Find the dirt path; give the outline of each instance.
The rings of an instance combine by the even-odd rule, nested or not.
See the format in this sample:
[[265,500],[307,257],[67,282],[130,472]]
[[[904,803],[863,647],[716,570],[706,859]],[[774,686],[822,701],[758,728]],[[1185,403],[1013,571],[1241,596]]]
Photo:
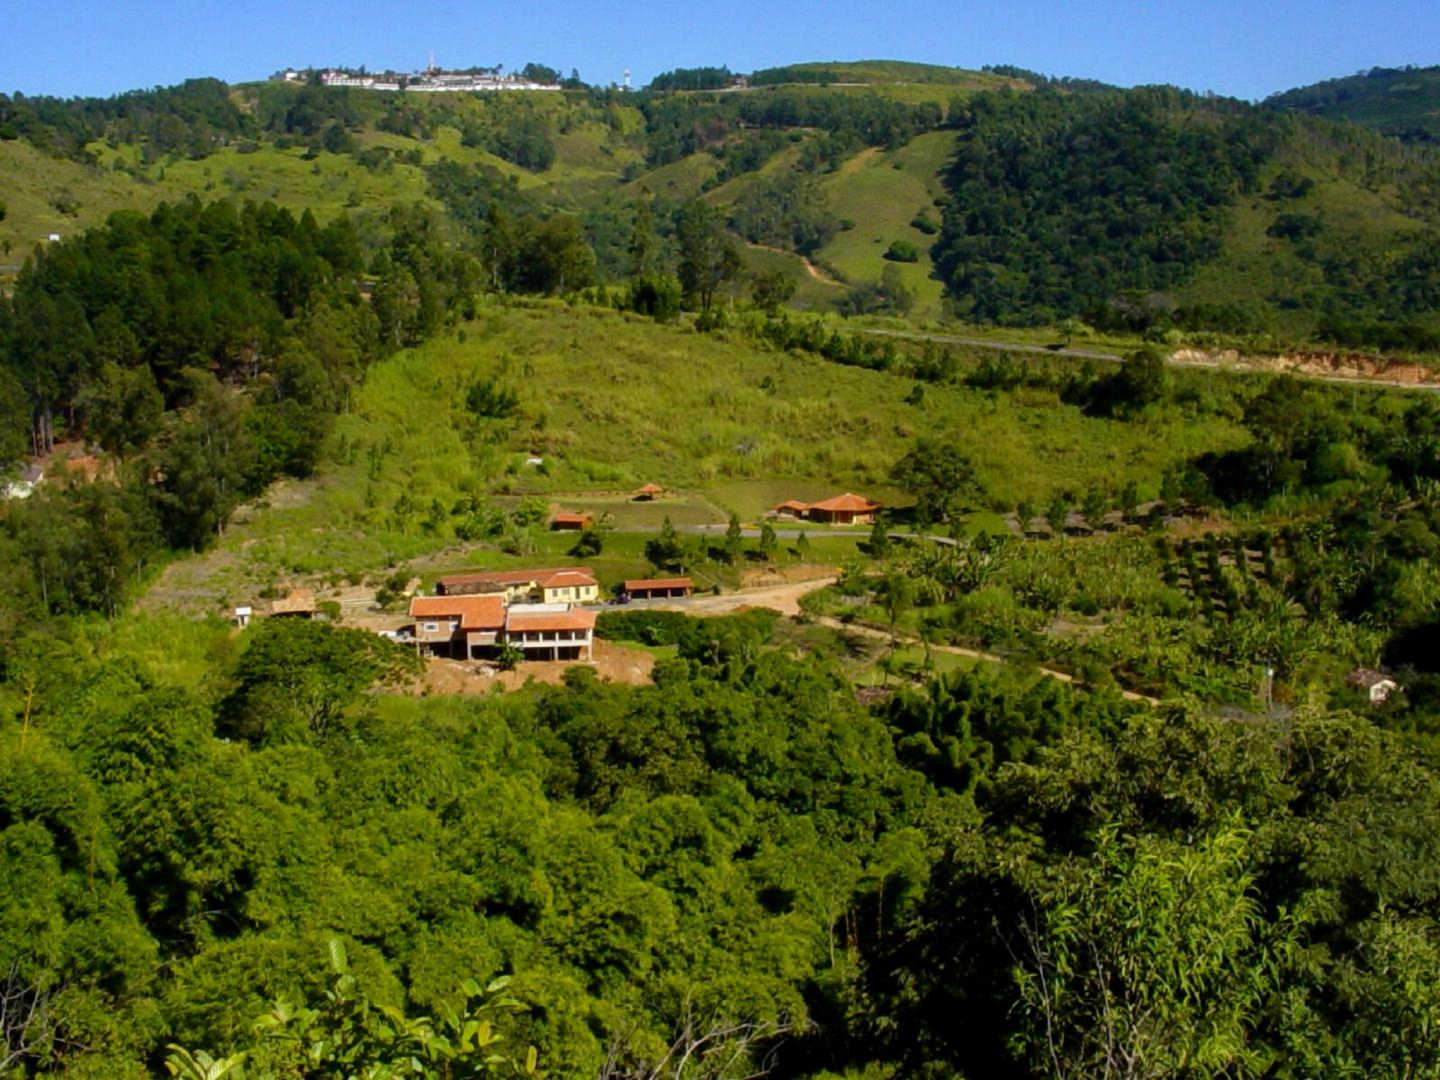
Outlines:
[[[698,615],[715,615],[728,614],[745,608],[766,607],[791,617],[801,615],[799,601],[804,595],[834,583],[836,578],[832,576],[782,585],[751,589],[715,596],[702,596],[647,605],[662,610],[675,610]],[[859,623],[846,623],[831,617],[823,616],[816,619],[819,624],[839,631],[889,641],[892,636],[885,630]],[[1000,664],[1009,662],[1004,656],[955,645],[931,644],[930,648],[934,651]],[[1040,673],[1065,683],[1074,683],[1072,674],[1041,666]],[[1159,699],[1133,691],[1121,690],[1124,699],[1158,705]],[[918,637],[897,633],[895,639],[909,644],[924,645]]]
[[780,248],[761,244],[747,242],[747,246],[753,248],[770,252],[799,258],[811,278],[823,284],[839,287],[844,287],[843,283],[828,276],[811,262],[806,256]]
[[[820,624],[844,632],[887,641],[892,638],[889,632],[872,626],[856,623],[846,623],[831,617],[823,616],[816,619]],[[1009,663],[1006,658],[996,654],[959,646],[932,643],[929,647],[932,651],[961,656],[999,664]],[[1042,666],[1038,669],[1042,674],[1067,684],[1075,682],[1071,674]],[[1127,690],[1121,690],[1122,696],[1127,700],[1144,702],[1152,706],[1159,705],[1159,699]],[[924,645],[920,638],[896,632],[895,639],[906,644]]]

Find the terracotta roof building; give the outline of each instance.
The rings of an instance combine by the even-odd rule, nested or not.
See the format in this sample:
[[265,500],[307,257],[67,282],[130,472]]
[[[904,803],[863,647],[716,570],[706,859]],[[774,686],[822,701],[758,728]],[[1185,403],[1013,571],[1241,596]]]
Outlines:
[[596,615],[594,611],[563,605],[544,604],[540,605],[513,605],[507,613],[504,641],[523,650],[527,659],[550,660],[590,660],[593,654],[593,637]]
[[529,660],[589,660],[592,655],[596,612],[567,604],[510,604],[504,594],[494,593],[411,598],[410,615],[415,619],[414,640],[429,651],[467,659],[494,654],[507,644],[518,646]]
[[636,491],[634,499],[640,501],[648,501],[663,493],[664,489],[660,486],[653,483],[647,483]]
[[841,495],[809,505],[807,517],[811,520],[839,524],[869,524],[874,522],[877,513],[882,508],[881,504],[863,496],[847,492]]
[[857,524],[873,524],[878,514],[883,508],[882,504],[861,495],[848,492],[819,502],[806,503],[795,500],[788,500],[774,507],[772,513],[802,518],[820,523],[848,525]]
[[558,512],[551,517],[549,524],[550,530],[582,530],[590,528],[593,524],[593,518],[590,514],[581,512]]
[[443,643],[453,655],[457,648],[463,648],[466,657],[475,655],[477,649],[488,649],[497,645],[505,624],[506,604],[504,596],[499,594],[424,597],[418,596],[411,599],[409,613],[415,621],[415,641],[432,648]]

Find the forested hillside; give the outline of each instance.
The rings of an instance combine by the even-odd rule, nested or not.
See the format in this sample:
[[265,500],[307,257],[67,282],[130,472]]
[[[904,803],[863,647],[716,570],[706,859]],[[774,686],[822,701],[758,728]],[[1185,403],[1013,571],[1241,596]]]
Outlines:
[[1343,344],[1428,349],[1437,347],[1433,264],[1440,249],[1440,203],[1436,199],[1440,158],[1355,129],[1286,118],[1236,103],[1198,99],[1169,89],[1064,95],[978,96],[955,122],[960,131],[958,152],[946,175],[950,201],[935,252],[937,267],[960,311],[980,320],[1041,325],[1077,315],[1093,326],[1124,326],[1158,333],[1213,330],[1312,336]]
[[1378,67],[1350,76],[1328,80],[1274,94],[1264,100],[1266,106],[1354,122],[1409,142],[1435,142],[1440,139],[1440,67],[1409,67],[1399,69]]

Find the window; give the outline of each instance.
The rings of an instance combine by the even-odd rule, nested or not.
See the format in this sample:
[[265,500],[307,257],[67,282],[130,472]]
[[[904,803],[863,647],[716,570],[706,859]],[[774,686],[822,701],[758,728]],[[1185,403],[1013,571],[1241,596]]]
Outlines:
[[438,632],[438,624],[434,622],[428,622],[423,624],[423,629],[428,632]]

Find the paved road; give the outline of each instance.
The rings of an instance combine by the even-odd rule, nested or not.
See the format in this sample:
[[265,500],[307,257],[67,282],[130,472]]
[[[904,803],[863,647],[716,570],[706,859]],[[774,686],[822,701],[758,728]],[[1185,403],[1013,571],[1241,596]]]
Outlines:
[[[797,539],[803,532],[810,538],[821,536],[869,536],[869,526],[857,526],[846,532],[822,528],[818,529],[812,526],[809,530],[801,528],[781,528],[773,530],[777,539]],[[728,528],[727,524],[714,523],[676,527],[676,532],[685,534],[724,537]],[[890,539],[927,539],[937,544],[955,547],[956,541],[950,537],[933,534],[923,535],[891,530],[886,533]],[[752,528],[741,528],[741,536],[747,539],[758,539],[763,531]],[[614,531],[644,534],[653,534],[654,528],[618,529]]]

